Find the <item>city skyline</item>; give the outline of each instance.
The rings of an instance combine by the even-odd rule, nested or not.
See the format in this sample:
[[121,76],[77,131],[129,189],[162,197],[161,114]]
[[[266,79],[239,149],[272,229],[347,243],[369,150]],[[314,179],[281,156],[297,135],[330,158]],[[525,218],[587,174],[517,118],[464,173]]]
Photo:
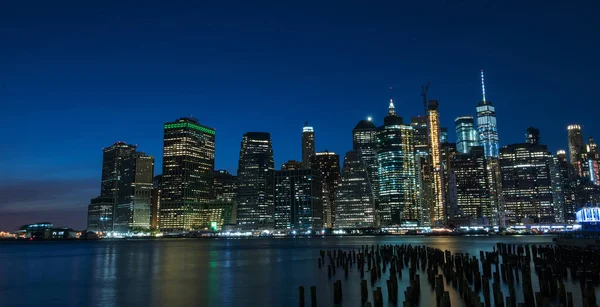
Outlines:
[[[126,20],[118,17],[108,3],[100,12],[81,14],[81,8],[64,11],[49,4],[34,8],[29,15],[19,4],[10,4],[0,16],[10,27],[0,27],[10,47],[1,51],[0,64],[8,72],[0,77],[0,98],[7,107],[0,117],[9,128],[5,130],[7,149],[0,152],[0,229],[43,219],[83,229],[89,199],[99,194],[101,149],[119,141],[138,145],[139,150],[155,157],[156,175],[162,166],[162,123],[193,114],[201,123],[217,129],[215,168],[236,173],[240,138],[247,131],[271,132],[276,169],[288,159],[301,160],[297,134],[307,120],[316,131],[316,151],[328,150],[343,156],[351,147],[351,128],[369,115],[379,127],[386,112],[387,86],[393,85],[397,112],[406,119],[423,114],[418,86],[431,80],[429,97],[440,102],[440,126],[448,128],[451,142],[456,140],[453,129],[456,116],[476,116],[475,107],[481,98],[478,70],[486,70],[486,96],[496,106],[500,146],[521,142],[524,129],[531,126],[539,128],[551,153],[561,149],[568,151],[566,126],[573,124],[581,125],[584,141],[600,132],[594,117],[594,103],[597,64],[592,59],[599,46],[584,44],[595,26],[569,27],[573,20],[595,22],[580,16],[594,10],[561,7],[559,23],[548,25],[559,13],[551,3],[541,12],[531,3],[523,7],[539,14],[514,14],[507,18],[508,8],[497,5],[442,4],[426,16],[397,16],[423,10],[401,4],[384,7],[349,7],[324,8],[318,12],[285,13],[285,8],[275,7],[258,13],[270,22],[264,24],[222,9],[192,10],[180,17],[175,10],[149,9]],[[367,25],[353,23],[352,14],[336,14],[336,9],[348,13],[362,11]],[[169,25],[179,26],[188,21],[190,28],[179,36]],[[477,28],[459,20],[474,17],[481,21]],[[531,24],[544,25],[544,29],[532,27],[526,35],[517,30]],[[21,125],[25,117],[37,125]],[[150,27],[139,33],[138,23]],[[209,34],[200,39],[194,31]],[[127,7],[124,14],[131,14],[135,8]],[[109,29],[97,26],[106,20]],[[444,50],[443,54],[431,53],[432,49]],[[81,44],[82,34],[91,37]],[[516,46],[511,52],[503,46]],[[547,60],[559,58],[557,64]],[[63,23],[49,22],[59,18]]]

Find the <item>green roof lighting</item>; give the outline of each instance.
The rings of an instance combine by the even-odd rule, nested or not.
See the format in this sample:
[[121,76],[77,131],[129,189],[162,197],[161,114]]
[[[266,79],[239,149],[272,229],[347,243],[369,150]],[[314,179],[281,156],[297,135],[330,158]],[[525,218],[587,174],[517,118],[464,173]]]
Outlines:
[[215,130],[207,128],[197,125],[190,123],[174,123],[172,124],[165,124],[164,127],[166,129],[190,128],[212,135],[215,135]]

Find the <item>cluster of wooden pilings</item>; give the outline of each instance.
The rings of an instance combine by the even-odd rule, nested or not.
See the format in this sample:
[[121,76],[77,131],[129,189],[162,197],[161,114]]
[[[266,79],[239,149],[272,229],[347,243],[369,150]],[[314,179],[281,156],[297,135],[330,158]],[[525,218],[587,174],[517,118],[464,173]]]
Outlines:
[[[449,286],[459,294],[464,306],[471,307],[488,306],[515,307],[519,306],[536,307],[557,306],[574,307],[572,292],[568,292],[564,282],[569,280],[569,271],[572,280],[579,280],[583,307],[596,306],[595,288],[599,285],[600,273],[600,255],[597,251],[553,246],[519,245],[497,243],[492,251],[480,251],[479,259],[473,255],[458,253],[454,254],[433,247],[404,245],[366,245],[354,250],[321,250],[318,259],[318,269],[327,268],[327,278],[333,281],[333,301],[336,306],[343,303],[342,280],[336,272],[343,271],[344,282],[355,283],[349,275],[352,270],[361,277],[357,284],[360,288],[361,306],[382,307],[384,303],[383,288],[375,284],[380,280],[385,282],[388,305],[409,307],[421,305],[421,288],[420,273],[424,273],[434,295],[436,306],[451,307]],[[403,298],[399,297],[399,282],[403,277],[403,270],[408,271],[408,285],[405,290]],[[310,288],[311,307],[317,306],[316,286]],[[305,302],[304,287],[299,287],[300,307],[308,306]],[[539,291],[535,291],[532,282],[532,265],[538,281]],[[517,291],[522,291],[523,301],[517,302]],[[502,292],[503,286],[508,289],[507,293]],[[371,291],[369,291],[368,279],[370,279]]]

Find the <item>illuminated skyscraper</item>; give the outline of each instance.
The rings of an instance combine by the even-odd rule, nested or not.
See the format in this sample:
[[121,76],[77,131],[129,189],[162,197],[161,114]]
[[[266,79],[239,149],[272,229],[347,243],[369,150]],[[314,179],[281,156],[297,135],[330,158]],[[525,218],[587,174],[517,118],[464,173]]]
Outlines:
[[545,145],[524,143],[507,145],[501,149],[499,158],[502,180],[502,188],[505,216],[509,224],[521,223],[524,218],[530,219],[535,223],[555,223],[554,200],[554,195],[552,187],[552,177],[550,164],[551,156]]
[[274,180],[274,212],[273,216],[274,222],[275,229],[298,229],[302,230],[313,229],[321,229],[323,226],[323,190],[321,176],[318,170],[312,169],[297,169],[293,170],[287,170],[275,171]]
[[479,135],[479,139],[480,145],[484,147],[486,157],[498,157],[499,153],[499,144],[495,108],[491,102],[487,100],[485,95],[484,76],[483,71],[481,71],[482,88],[483,100],[478,105],[476,109],[477,111],[477,128]]
[[562,213],[563,221],[570,224],[575,223],[575,214],[576,210],[575,199],[575,193],[576,189],[575,185],[576,181],[574,180],[576,176],[575,171],[572,164],[570,164],[567,158],[567,154],[565,150],[558,150],[556,156],[557,162],[556,166],[560,174],[560,181],[562,193],[564,198]]
[[534,127],[530,127],[527,129],[526,136],[526,142],[532,144],[541,144],[540,132],[539,129],[538,129]]
[[309,126],[307,122],[303,128],[302,133],[302,163],[305,168],[311,168],[311,158],[315,153],[315,136],[313,127]]
[[419,116],[415,117],[411,117],[411,122],[410,124],[413,129],[413,136],[415,152],[415,163],[417,170],[416,186],[418,205],[421,209],[421,225],[426,226],[430,226],[433,218],[433,179],[430,156],[429,155],[427,116]]
[[356,149],[346,153],[343,166],[342,173],[336,197],[336,227],[369,227],[374,226],[375,218],[374,220],[375,208],[373,198],[373,192],[369,180],[369,176],[365,165],[360,153]]
[[378,152],[377,156],[379,181],[379,219],[382,225],[398,225],[405,221],[419,221],[421,217],[417,187],[417,174],[414,143],[414,132],[411,126],[403,124],[403,119],[396,114],[393,100],[390,99],[388,116],[384,117],[384,125],[378,128]]
[[489,219],[492,215],[492,211],[490,207],[489,190],[490,192],[487,171],[487,167],[483,147],[477,146],[472,146],[469,154],[458,154],[453,156],[451,171],[455,177],[456,197],[456,204],[458,211],[454,216],[454,224],[472,226],[489,225]]
[[568,145],[569,147],[570,161],[575,171],[577,177],[583,177],[583,171],[584,167],[583,163],[583,159],[585,155],[585,148],[582,134],[580,125],[568,125]]
[[337,189],[340,177],[340,168],[339,155],[328,151],[318,152],[312,156],[311,163],[312,168],[318,170],[321,174],[323,185],[323,196],[328,198],[324,202],[324,227],[331,227],[335,226],[335,221],[336,199]]
[[152,198],[154,163],[154,158],[138,151],[123,159],[122,168],[120,172],[120,180],[125,188],[120,190],[118,200],[115,207],[114,227],[114,231],[123,233],[137,229],[150,229],[151,225],[151,214]]
[[600,156],[597,145],[594,141],[590,136],[588,145],[586,147],[586,170],[584,173],[585,177],[589,178],[590,182],[595,185],[600,185]]
[[181,118],[173,122],[164,123],[163,169],[162,174],[160,214],[160,230],[167,232],[180,232],[203,228],[202,205],[214,198],[214,170],[215,148],[215,129],[200,125],[196,118]]
[[[372,206],[376,208],[378,201],[378,181],[377,158],[377,128],[372,122],[370,117],[366,120],[362,120],[357,124],[353,130],[353,150],[358,154],[367,173],[366,174],[369,182],[369,186],[371,189],[371,196]],[[351,169],[355,168],[354,164],[357,163],[353,160],[354,156],[353,154],[348,162]],[[378,223],[377,219],[374,223]]]
[[411,117],[411,121],[410,125],[413,127],[414,135],[414,143],[415,149],[417,156],[427,156],[429,151],[428,144],[427,121],[427,116],[418,116],[416,117]]
[[269,133],[259,132],[248,132],[243,135],[241,146],[238,170],[237,193],[237,221],[239,226],[245,229],[255,229],[269,227],[273,227],[273,182],[274,162],[272,144]]
[[445,199],[443,176],[443,169],[440,150],[439,119],[438,104],[437,100],[429,100],[428,104],[429,136],[429,141],[433,181],[433,197],[434,201],[433,206],[433,225],[445,225],[447,217]]
[[455,122],[456,138],[457,136],[456,144],[458,152],[465,154],[468,154],[473,146],[479,146],[479,142],[476,129],[475,130],[474,120],[472,116],[463,116],[456,118]]
[[117,142],[111,146],[103,149],[103,157],[101,181],[101,195],[91,201],[88,211],[88,228],[93,231],[113,231],[126,232],[135,227],[150,228],[150,210],[153,169],[153,157],[135,151],[137,146],[121,142]]

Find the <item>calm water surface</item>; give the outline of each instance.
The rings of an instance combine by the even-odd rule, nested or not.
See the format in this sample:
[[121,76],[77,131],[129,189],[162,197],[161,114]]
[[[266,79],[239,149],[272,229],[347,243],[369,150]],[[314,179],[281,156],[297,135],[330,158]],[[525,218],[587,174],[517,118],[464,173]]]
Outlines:
[[[320,249],[355,248],[365,244],[409,244],[425,245],[479,256],[479,250],[491,250],[498,240],[513,244],[551,244],[553,237],[539,236],[485,237],[367,237],[280,239],[176,239],[82,242],[0,242],[0,306],[263,306],[297,306],[299,285],[305,286],[309,303],[309,286],[317,286],[318,306],[333,306],[332,281],[328,280],[326,270],[318,270],[317,260]],[[343,273],[338,272],[335,279],[342,279],[344,298],[343,306],[360,306],[360,279],[357,272],[351,272],[348,281],[344,280]],[[423,307],[431,304],[425,274],[421,273]],[[463,305],[455,292],[450,292],[454,307]],[[407,285],[406,277],[400,281],[400,298]],[[580,294],[578,287],[572,284],[576,305]],[[534,291],[538,291],[537,278],[533,277]],[[385,289],[385,280],[377,282]]]

